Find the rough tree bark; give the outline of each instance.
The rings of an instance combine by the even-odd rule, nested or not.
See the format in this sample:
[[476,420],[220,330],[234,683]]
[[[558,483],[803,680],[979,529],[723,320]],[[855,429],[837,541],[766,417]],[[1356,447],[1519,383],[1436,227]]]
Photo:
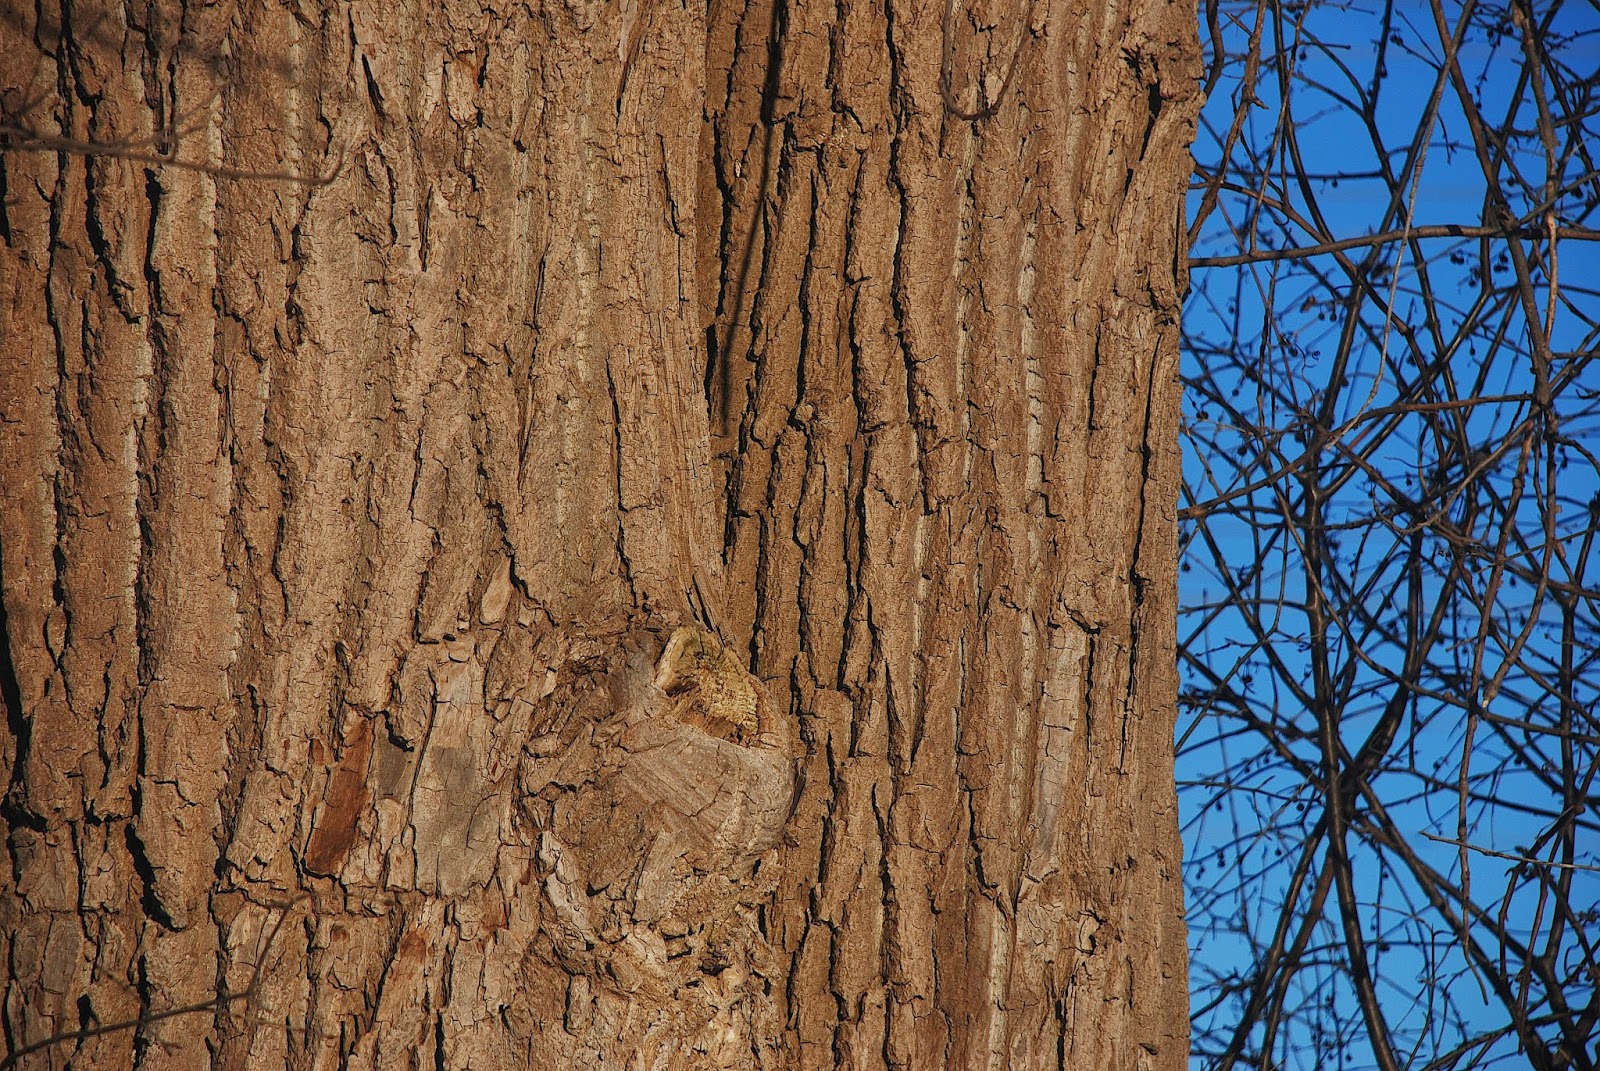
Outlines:
[[1180,214],[1197,96],[1193,6],[1157,0],[621,3],[97,3],[8,8],[0,59],[5,155],[0,168],[0,576],[7,866],[0,869],[7,1059],[35,1067],[1182,1068],[1186,1058],[1185,952],[1171,760]]

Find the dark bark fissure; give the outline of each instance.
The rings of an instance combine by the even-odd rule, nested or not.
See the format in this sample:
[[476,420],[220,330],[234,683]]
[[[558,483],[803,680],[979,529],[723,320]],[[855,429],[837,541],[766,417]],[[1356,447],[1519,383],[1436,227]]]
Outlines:
[[[43,817],[28,811],[21,803],[27,798],[23,774],[28,762],[33,723],[25,711],[13,653],[22,643],[13,644],[10,620],[4,600],[0,598],[0,703],[4,703],[7,725],[12,741],[12,764],[4,796],[0,800],[0,815],[11,829],[20,826],[40,832],[44,829]],[[19,869],[14,843],[8,838],[10,865],[15,881]],[[5,557],[0,554],[0,593],[5,591]]]

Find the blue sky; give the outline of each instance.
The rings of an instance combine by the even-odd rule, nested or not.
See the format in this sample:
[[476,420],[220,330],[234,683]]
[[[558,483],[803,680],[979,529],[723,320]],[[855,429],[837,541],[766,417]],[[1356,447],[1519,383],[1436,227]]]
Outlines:
[[[1567,607],[1493,562],[1540,563],[1547,514],[1561,554],[1557,574],[1598,586],[1589,502],[1600,490],[1600,377],[1583,365],[1600,317],[1600,242],[1562,240],[1554,270],[1534,264],[1540,324],[1548,322],[1563,444],[1535,439],[1529,456],[1494,449],[1531,414],[1527,399],[1490,403],[1485,397],[1532,392],[1531,342],[1502,240],[1468,238],[1382,246],[1359,293],[1335,258],[1196,269],[1187,312],[1187,506],[1210,501],[1301,458],[1330,388],[1337,436],[1316,455],[1328,474],[1326,510],[1335,583],[1360,611],[1329,629],[1329,662],[1348,671],[1336,719],[1344,746],[1354,753],[1371,730],[1402,674],[1404,622],[1433,611],[1452,568],[1482,572],[1465,587],[1491,606],[1489,636],[1458,587],[1449,616],[1458,631],[1431,651],[1386,762],[1372,780],[1409,849],[1475,902],[1501,913],[1511,939],[1549,939],[1551,908],[1536,875],[1563,872],[1569,903],[1600,906],[1600,877],[1588,869],[1528,869],[1489,853],[1548,855],[1561,802],[1536,748],[1552,748],[1561,708],[1546,685],[1565,664],[1577,683],[1568,695],[1592,716],[1600,686],[1600,614],[1593,599],[1573,598]],[[1293,863],[1321,812],[1320,796],[1295,758],[1315,769],[1321,752],[1305,701],[1312,676],[1304,546],[1280,519],[1301,492],[1292,474],[1233,501],[1240,511],[1185,524],[1181,635],[1191,656],[1179,729],[1199,1056],[1237,1021],[1241,997],[1220,987],[1247,980],[1285,900]],[[1376,46],[1381,7],[1329,3],[1280,9],[1283,40],[1296,42],[1287,111],[1270,61],[1239,139],[1269,165],[1247,176],[1238,150],[1228,171],[1241,189],[1224,193],[1194,246],[1196,258],[1307,244],[1413,225],[1482,223],[1486,184],[1462,109],[1448,83],[1399,211],[1386,221],[1391,187],[1376,175],[1382,150],[1399,171],[1432,99],[1441,52],[1429,7],[1395,4],[1386,49]],[[1480,1035],[1485,1063],[1520,1064],[1504,1004],[1394,851],[1354,837],[1351,860],[1377,987],[1400,1057],[1415,1068]],[[1342,935],[1330,896],[1272,1051],[1282,1065],[1373,1065],[1341,963]],[[1557,186],[1583,178],[1596,118],[1587,114],[1600,60],[1600,11],[1566,4],[1545,41],[1566,82],[1558,105],[1580,113],[1555,151]],[[1521,39],[1483,17],[1469,35],[1460,63],[1491,129],[1501,129],[1524,72]],[[1232,63],[1209,101],[1195,157],[1213,168],[1236,109],[1242,64]],[[1515,139],[1505,172],[1528,178],[1528,188],[1507,190],[1513,213],[1527,211],[1547,174],[1545,151],[1532,136]],[[1421,397],[1447,407],[1453,437],[1439,438],[1439,419],[1383,415],[1447,370]],[[1564,222],[1593,227],[1592,178],[1559,203]],[[1223,8],[1229,51],[1242,51],[1256,7]],[[1582,950],[1571,928],[1550,950],[1559,975]],[[1515,506],[1460,489],[1470,474]],[[1579,864],[1599,864],[1600,835],[1580,844]],[[1435,524],[1396,502],[1438,502]],[[1525,102],[1510,124],[1533,133],[1533,108]],[[1282,201],[1287,211],[1264,211],[1250,189]],[[1580,742],[1566,767],[1587,763],[1595,745]],[[1408,568],[1413,537],[1424,550],[1414,583]],[[1228,584],[1260,603],[1254,622]],[[1370,123],[1350,109],[1371,94]],[[1461,807],[1461,778],[1481,800]],[[1586,999],[1592,984],[1564,990],[1567,999]],[[1456,840],[1463,818],[1468,848],[1428,839]],[[1295,166],[1317,177],[1303,186],[1292,180]],[[1322,223],[1310,234],[1289,215]],[[1511,717],[1541,731],[1506,728]]]

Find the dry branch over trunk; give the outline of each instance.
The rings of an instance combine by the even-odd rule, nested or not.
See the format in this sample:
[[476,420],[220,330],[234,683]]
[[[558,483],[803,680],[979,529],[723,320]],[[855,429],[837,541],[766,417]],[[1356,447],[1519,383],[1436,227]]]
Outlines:
[[1178,314],[1183,190],[1197,99],[1193,9],[1178,4],[715,4],[295,6],[225,1],[208,7],[39,7],[4,16],[0,242],[0,578],[7,867],[0,869],[6,1050],[28,1068],[1182,1067],[1186,1056],[1185,953],[1172,761]]

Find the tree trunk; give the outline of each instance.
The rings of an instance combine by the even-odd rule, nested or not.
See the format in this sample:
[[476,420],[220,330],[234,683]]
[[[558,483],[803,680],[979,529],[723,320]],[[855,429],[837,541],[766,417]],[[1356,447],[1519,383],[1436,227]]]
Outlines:
[[1141,0],[1104,4],[594,4],[263,5],[226,0],[209,6],[17,8],[4,23],[0,409],[0,684],[7,712],[4,1031],[11,1060],[28,1067],[1182,1068],[1186,1060],[1185,952],[1172,763],[1179,226],[1197,98],[1193,8]]

